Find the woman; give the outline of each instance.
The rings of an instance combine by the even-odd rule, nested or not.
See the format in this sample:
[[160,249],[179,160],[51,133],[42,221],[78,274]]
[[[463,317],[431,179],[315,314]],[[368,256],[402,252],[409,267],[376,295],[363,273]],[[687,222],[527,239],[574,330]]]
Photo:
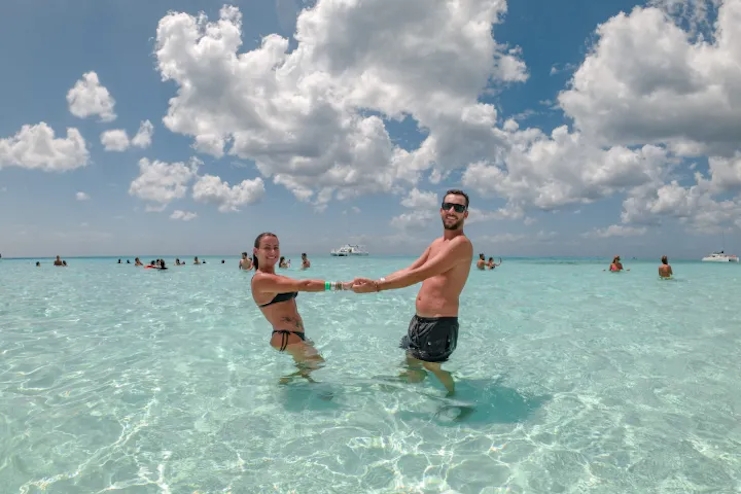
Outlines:
[[661,259],[661,264],[658,269],[658,271],[660,278],[671,279],[673,275],[673,271],[671,266],[668,262],[668,258],[665,254]]
[[309,279],[298,280],[275,274],[275,265],[281,259],[279,241],[276,235],[267,231],[257,236],[254,243],[254,264],[255,272],[251,281],[252,298],[273,328],[270,345],[277,350],[291,354],[300,370],[292,375],[282,379],[282,383],[288,382],[292,376],[300,375],[310,381],[309,372],[322,364],[324,360],[313,346],[312,341],[306,341],[302,319],[297,309],[296,298],[299,292],[320,292],[352,289],[352,282],[327,282],[323,280]]
[[493,257],[489,257],[487,264],[487,268],[491,270],[494,269],[502,264],[502,260],[500,257],[499,260],[500,261],[498,264],[494,262],[494,261]]

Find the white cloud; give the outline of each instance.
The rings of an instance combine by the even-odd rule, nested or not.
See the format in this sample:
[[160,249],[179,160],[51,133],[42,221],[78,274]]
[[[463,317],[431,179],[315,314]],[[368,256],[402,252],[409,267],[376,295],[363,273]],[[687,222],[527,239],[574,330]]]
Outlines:
[[701,174],[695,173],[695,185],[684,187],[673,181],[656,189],[639,190],[624,200],[621,221],[625,224],[637,224],[656,225],[661,223],[662,218],[673,218],[688,226],[690,232],[696,234],[713,234],[727,229],[729,225],[734,224],[741,229],[741,199],[737,196],[731,199],[717,200],[713,197],[717,189],[712,180],[705,179]]
[[87,193],[83,192],[77,192],[75,197],[77,201],[86,201],[90,199],[90,197]]
[[130,183],[129,194],[149,202],[147,211],[162,211],[173,200],[182,198],[186,195],[189,184],[195,176],[200,162],[192,159],[188,164],[182,162],[168,163],[156,160],[152,162],[143,157],[139,162],[139,176]]
[[424,230],[436,216],[436,211],[420,210],[413,210],[394,217],[390,220],[390,225],[395,228],[404,231]]
[[102,122],[109,122],[115,120],[117,116],[114,111],[115,101],[107,89],[107,88],[101,85],[97,73],[93,71],[84,74],[68,92],[66,97],[69,107],[69,111],[75,116],[81,118],[86,118],[97,114]]
[[[713,154],[726,155],[738,149],[738,137],[741,132],[741,37],[741,1],[725,0],[719,7],[713,42],[698,38],[694,40],[660,9],[637,7],[629,14],[616,15],[597,28],[598,42],[574,75],[570,87],[559,95],[560,105],[578,128],[603,144],[673,143],[679,151],[695,153],[704,150]],[[704,17],[702,2],[678,2],[674,0],[662,0],[657,2],[675,11],[691,3],[695,6],[694,11]]]
[[238,206],[255,203],[261,199],[265,193],[265,188],[263,180],[259,177],[252,180],[244,180],[239,184],[230,187],[227,181],[222,181],[219,177],[211,175],[204,175],[197,180],[193,187],[193,199],[200,202],[217,204],[219,212],[226,212],[239,211]]
[[88,165],[89,155],[85,141],[80,132],[75,128],[68,128],[66,138],[56,138],[54,130],[44,122],[34,125],[23,125],[20,131],[11,137],[0,139],[0,166],[16,166],[22,168],[61,172],[76,169]]
[[633,227],[615,224],[603,229],[598,229],[582,234],[583,237],[590,238],[590,237],[597,238],[624,237],[643,236],[647,231],[647,227]]
[[524,242],[532,243],[537,242],[542,243],[551,241],[559,235],[555,232],[551,231],[544,231],[542,230],[534,234],[522,233],[517,234],[513,233],[503,233],[480,237],[481,238],[476,239],[476,245],[487,244],[508,244]]
[[[503,208],[493,211],[480,210],[476,208],[469,208],[469,215],[466,221],[466,225],[491,221],[509,220],[520,219],[525,215],[521,208]],[[533,220],[527,219],[525,224],[531,224]]]
[[[324,0],[301,12],[296,23],[297,48],[288,54],[289,40],[273,34],[263,38],[260,47],[241,54],[241,15],[235,7],[223,7],[216,22],[182,13],[171,13],[160,20],[157,31],[156,58],[163,80],[174,80],[179,88],[163,121],[170,131],[192,136],[197,150],[219,156],[226,152],[247,159],[254,159],[260,172],[293,192],[298,199],[323,205],[335,195],[340,200],[364,193],[391,191],[397,182],[416,184],[420,172],[431,167],[453,169],[475,159],[496,154],[504,138],[494,126],[498,114],[493,106],[479,103],[477,97],[491,83],[522,82],[528,77],[518,50],[497,44],[491,36],[491,25],[498,23],[506,8],[504,0],[481,0],[441,2],[384,0],[335,2]],[[410,152],[393,145],[379,113],[396,119],[409,114],[430,133],[419,148]]]
[[504,125],[509,132],[511,145],[499,164],[484,162],[474,163],[467,168],[462,179],[464,185],[484,196],[499,196],[507,199],[509,208],[516,210],[530,209],[553,210],[570,205],[591,203],[620,191],[626,191],[650,182],[660,181],[666,172],[669,161],[666,151],[656,146],[647,146],[633,151],[625,147],[599,148],[580,133],[570,133],[565,126],[558,127],[549,136],[537,129],[518,130],[516,125],[510,121]]
[[128,148],[130,144],[128,136],[125,130],[121,129],[113,129],[101,133],[101,141],[106,151],[124,151]]
[[127,150],[130,146],[134,146],[144,149],[151,145],[154,128],[149,120],[141,121],[137,134],[130,140],[127,133],[124,129],[115,129],[104,131],[101,135],[101,142],[104,146],[106,151],[117,151],[119,152]]
[[394,217],[390,221],[390,225],[395,228],[404,231],[410,231],[421,230],[427,227],[432,220],[438,215],[439,207],[437,195],[433,192],[429,191],[421,191],[414,187],[401,201],[401,205],[412,210]]
[[434,211],[439,208],[438,197],[436,193],[429,191],[425,192],[421,191],[414,187],[405,198],[401,201],[401,205],[407,208],[413,209]]
[[148,148],[152,142],[152,138],[154,131],[153,124],[149,120],[145,120],[140,123],[140,127],[135,135],[131,140],[131,145],[138,147],[142,149]]
[[171,219],[175,220],[190,221],[197,218],[197,214],[193,212],[188,212],[180,210],[175,210],[170,216]]

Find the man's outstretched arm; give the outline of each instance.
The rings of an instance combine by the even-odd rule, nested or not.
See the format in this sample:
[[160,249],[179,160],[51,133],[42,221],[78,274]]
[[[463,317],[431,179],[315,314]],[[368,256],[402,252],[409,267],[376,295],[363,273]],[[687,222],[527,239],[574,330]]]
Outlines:
[[458,237],[450,242],[446,248],[433,257],[428,259],[421,265],[400,274],[391,279],[387,278],[374,282],[376,291],[389,290],[402,288],[413,285],[433,276],[438,275],[449,270],[458,263],[467,259],[472,255],[472,246],[465,237]]
[[427,247],[420,257],[416,260],[410,265],[391,274],[385,277],[386,280],[392,280],[396,279],[401,276],[405,275],[411,271],[420,267],[427,261],[429,257],[430,247]]

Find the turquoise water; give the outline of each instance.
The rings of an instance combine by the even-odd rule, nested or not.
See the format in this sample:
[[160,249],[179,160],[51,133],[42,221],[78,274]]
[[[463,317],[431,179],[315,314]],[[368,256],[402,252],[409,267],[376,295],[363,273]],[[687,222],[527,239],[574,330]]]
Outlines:
[[[609,261],[507,260],[496,271],[472,272],[462,299],[459,346],[446,368],[454,373],[458,391],[457,402],[445,400],[443,387],[431,377],[417,384],[394,383],[404,356],[397,346],[414,311],[415,287],[377,294],[301,293],[297,300],[309,335],[328,362],[313,375],[319,384],[278,385],[279,378],[294,371],[289,358],[268,347],[270,329],[249,297],[249,274],[236,270],[237,258],[208,258],[208,265],[175,267],[163,273],[115,263],[110,259],[68,259],[69,268],[34,267],[32,260],[0,260],[0,484],[2,493],[408,493],[556,493],[739,492],[741,488],[741,318],[737,301],[741,265],[674,263],[675,281],[659,281],[655,263],[625,262],[631,273],[603,273]],[[413,261],[405,258],[326,258],[314,258],[311,271],[288,270],[287,275],[333,279],[384,275]]]

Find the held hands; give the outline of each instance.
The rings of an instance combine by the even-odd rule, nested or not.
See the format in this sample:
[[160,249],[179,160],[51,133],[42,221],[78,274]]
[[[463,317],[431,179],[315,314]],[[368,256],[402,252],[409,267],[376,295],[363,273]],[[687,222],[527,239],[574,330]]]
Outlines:
[[376,281],[366,278],[355,278],[352,283],[352,290],[356,293],[366,293],[373,292],[377,291]]

